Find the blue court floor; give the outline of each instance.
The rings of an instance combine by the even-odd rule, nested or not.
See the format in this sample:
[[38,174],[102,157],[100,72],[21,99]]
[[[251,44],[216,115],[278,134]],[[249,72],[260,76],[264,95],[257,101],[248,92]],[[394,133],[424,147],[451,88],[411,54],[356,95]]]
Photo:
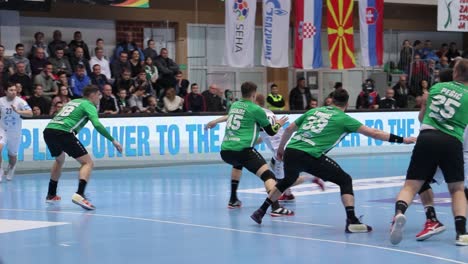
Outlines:
[[422,206],[417,201],[409,208],[405,238],[399,246],[392,246],[388,239],[394,199],[401,185],[409,160],[409,155],[343,157],[335,159],[354,177],[357,215],[364,215],[363,221],[374,227],[374,232],[367,234],[344,234],[345,216],[336,186],[329,185],[327,192],[320,192],[314,185],[303,185],[293,190],[297,197],[296,202],[287,206],[296,211],[296,216],[284,218],[265,217],[261,226],[254,223],[249,217],[265,198],[260,180],[248,172],[244,173],[239,189],[239,197],[243,202],[243,208],[236,210],[227,209],[230,188],[229,167],[223,164],[95,171],[87,189],[87,194],[98,209],[92,212],[86,212],[71,202],[71,197],[77,186],[76,172],[65,172],[59,184],[58,194],[62,196],[62,202],[56,206],[47,206],[44,201],[48,184],[48,174],[18,175],[13,182],[0,182],[0,264],[55,263],[59,264],[110,263],[306,263],[468,263],[468,247],[456,247],[453,220],[445,186],[435,186],[438,217],[448,227],[446,232],[423,242],[417,242],[414,237],[421,229],[425,220]]

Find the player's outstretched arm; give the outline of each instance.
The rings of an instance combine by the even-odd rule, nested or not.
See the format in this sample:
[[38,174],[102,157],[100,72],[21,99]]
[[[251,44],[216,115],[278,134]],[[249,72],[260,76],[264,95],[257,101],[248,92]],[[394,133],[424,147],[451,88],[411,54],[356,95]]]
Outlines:
[[17,109],[14,105],[11,105],[13,111],[14,111],[20,115],[20,116],[25,117],[32,117],[33,115],[33,114],[32,110],[28,109],[21,110]]
[[205,130],[213,128],[219,123],[226,122],[228,118],[228,115],[224,115],[226,116],[223,116],[214,120],[213,120],[206,124],[205,129]]
[[284,160],[283,159],[284,151],[286,143],[287,143],[292,135],[297,131],[298,127],[293,121],[287,128],[286,128],[282,136],[280,143],[278,147],[277,154],[277,159],[280,161]]
[[416,142],[416,137],[407,137],[405,138],[392,134],[379,130],[368,127],[363,125],[356,131],[359,133],[372,138],[389,142],[396,143],[412,144]]
[[99,120],[99,118],[95,109],[93,109],[92,112],[88,112],[88,116],[92,124],[97,131],[106,138],[111,141],[115,148],[116,148],[121,154],[123,149],[119,142],[115,140],[105,128]]
[[265,132],[270,136],[272,136],[276,135],[282,126],[287,122],[289,118],[287,116],[283,116],[283,117],[279,119],[275,119],[275,124],[273,125],[272,126],[269,122],[267,126],[262,127]]

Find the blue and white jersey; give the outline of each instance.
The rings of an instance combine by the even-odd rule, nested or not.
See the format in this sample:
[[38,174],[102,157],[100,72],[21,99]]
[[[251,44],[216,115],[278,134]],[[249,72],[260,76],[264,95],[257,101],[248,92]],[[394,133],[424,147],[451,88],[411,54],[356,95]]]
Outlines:
[[6,96],[0,98],[0,127],[8,133],[20,133],[22,126],[22,118],[18,113],[13,110],[12,105],[18,110],[24,111],[25,110],[31,110],[31,108],[26,101],[19,97],[15,97],[11,102]]

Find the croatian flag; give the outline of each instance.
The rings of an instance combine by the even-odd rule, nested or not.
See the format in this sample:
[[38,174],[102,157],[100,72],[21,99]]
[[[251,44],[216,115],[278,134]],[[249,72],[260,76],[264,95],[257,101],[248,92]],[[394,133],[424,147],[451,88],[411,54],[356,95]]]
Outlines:
[[313,69],[322,67],[321,38],[322,10],[322,0],[297,0],[295,12],[296,16],[295,27],[295,56],[294,67],[301,69]]
[[378,66],[382,65],[383,63],[383,13],[384,0],[359,0],[360,33],[361,53],[361,65],[365,67]]

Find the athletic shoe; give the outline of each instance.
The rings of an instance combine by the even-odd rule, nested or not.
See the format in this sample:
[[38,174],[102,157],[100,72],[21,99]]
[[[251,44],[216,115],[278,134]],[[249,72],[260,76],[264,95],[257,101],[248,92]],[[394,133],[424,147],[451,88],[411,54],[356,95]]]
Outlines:
[[278,199],[278,201],[283,202],[294,202],[295,200],[295,196],[291,193],[290,195],[284,194],[281,195]]
[[275,210],[272,210],[270,213],[271,216],[276,217],[289,216],[293,216],[294,214],[294,212],[290,210],[283,207],[280,207]]
[[319,178],[315,177],[314,177],[312,181],[312,183],[314,183],[318,185],[322,191],[325,191],[325,184],[323,180]]
[[446,228],[443,224],[438,221],[435,221],[428,219],[425,224],[423,230],[416,235],[416,240],[419,241],[423,241],[427,239],[428,239],[434,235],[440,234],[446,230]]
[[231,202],[231,200],[228,204],[228,208],[230,209],[234,209],[239,208],[242,206],[242,202],[239,200],[234,201],[236,202]]
[[468,234],[458,235],[457,233],[456,241],[457,242],[455,242],[457,246],[468,246]]
[[395,216],[392,223],[390,234],[390,242],[394,245],[399,244],[403,238],[403,230],[406,223],[406,219],[405,215],[400,213]]
[[7,180],[10,181],[13,179],[16,167],[17,166],[15,166],[11,168],[8,165],[8,169],[6,175]]
[[265,211],[260,208],[258,209],[249,217],[253,220],[258,224],[261,224],[262,222],[262,218],[264,217],[265,213]]
[[372,227],[362,223],[361,220],[362,216],[356,223],[352,223],[350,218],[346,220],[346,225],[345,232],[348,233],[367,233],[372,231],[373,230]]
[[95,208],[86,198],[76,193],[72,196],[72,202],[78,205],[87,210],[94,210]]
[[46,198],[46,203],[51,204],[53,204],[61,201],[61,197],[57,195],[51,196],[49,194]]

